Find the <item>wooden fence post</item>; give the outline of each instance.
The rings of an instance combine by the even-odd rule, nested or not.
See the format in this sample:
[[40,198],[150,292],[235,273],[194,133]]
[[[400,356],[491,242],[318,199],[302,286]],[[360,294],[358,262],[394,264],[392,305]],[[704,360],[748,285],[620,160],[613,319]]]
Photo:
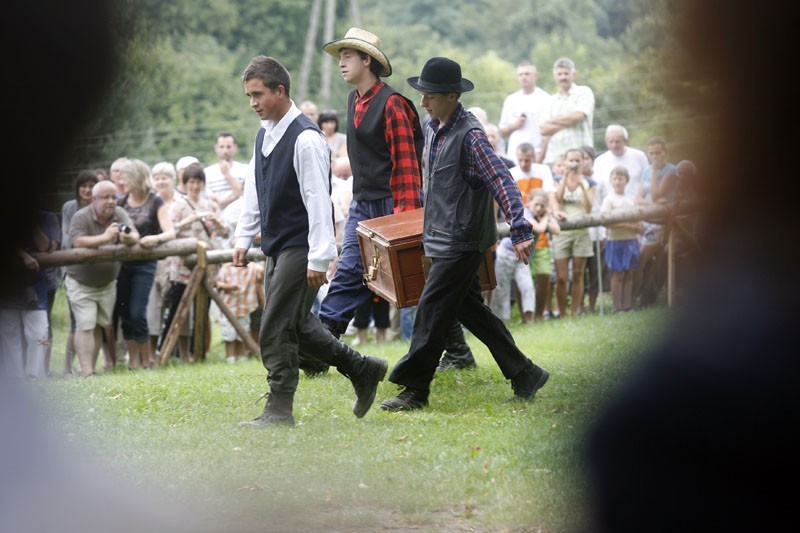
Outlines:
[[[180,335],[180,331],[187,317],[199,285],[201,285],[205,276],[205,266],[196,263],[192,271],[185,290],[176,311],[166,337],[164,340],[158,361],[158,366],[165,364],[174,349]],[[208,245],[201,241],[197,241],[198,257],[201,253],[205,258],[205,250]]]
[[221,297],[211,285],[210,281],[206,277],[205,284],[206,292],[217,305],[222,313],[228,320],[247,346],[250,351],[257,355],[260,354],[260,348],[252,338],[249,331],[246,330],[239,322],[231,310],[226,306]]
[[[669,230],[667,252],[667,261],[668,265],[667,274],[667,298],[668,308],[672,308],[673,304],[675,288],[675,271],[674,264],[675,260],[674,245],[674,227],[670,227]],[[671,222],[671,226],[675,224],[675,222]]]
[[208,347],[207,337],[210,335],[209,326],[209,298],[206,289],[207,260],[206,253],[208,249],[208,244],[202,241],[198,241],[197,252],[197,260],[196,267],[201,267],[204,273],[203,278],[197,285],[194,301],[194,361],[205,360]]

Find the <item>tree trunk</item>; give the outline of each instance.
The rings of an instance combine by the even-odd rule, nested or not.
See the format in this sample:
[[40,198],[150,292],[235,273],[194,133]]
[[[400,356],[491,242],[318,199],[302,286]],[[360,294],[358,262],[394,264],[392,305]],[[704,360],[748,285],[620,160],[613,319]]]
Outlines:
[[304,48],[304,52],[299,82],[297,89],[297,101],[298,105],[303,101],[307,99],[309,78],[313,58],[315,54],[315,44],[318,28],[321,3],[321,0],[313,0],[308,29]]

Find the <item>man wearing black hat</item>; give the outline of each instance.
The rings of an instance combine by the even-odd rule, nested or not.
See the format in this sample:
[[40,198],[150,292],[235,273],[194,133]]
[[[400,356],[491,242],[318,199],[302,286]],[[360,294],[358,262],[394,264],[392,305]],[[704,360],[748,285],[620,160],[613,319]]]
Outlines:
[[[319,309],[319,319],[338,337],[345,332],[358,307],[374,295],[363,283],[364,268],[360,252],[356,230],[360,221],[420,208],[422,183],[420,172],[423,136],[417,111],[413,103],[380,79],[391,75],[392,67],[377,36],[361,28],[350,28],[343,38],[324,44],[323,50],[337,59],[343,79],[355,89],[348,95],[347,130],[347,151],[353,174],[353,204],[349,210],[337,269]],[[454,322],[450,327],[446,352],[442,359],[443,367],[469,368],[476,365],[460,324]],[[323,373],[327,368],[307,359],[301,359],[301,366],[307,374]]]
[[451,324],[457,319],[486,345],[506,378],[511,380],[515,400],[530,400],[549,378],[549,373],[529,360],[518,348],[506,326],[483,302],[478,274],[479,266],[486,252],[498,240],[492,200],[500,206],[510,226],[510,235],[517,258],[527,263],[535,241],[530,223],[525,219],[520,191],[505,165],[492,149],[479,121],[463,107],[459,100],[461,93],[472,90],[473,83],[462,77],[459,64],[447,58],[436,57],[427,61],[420,76],[409,78],[408,83],[422,94],[420,105],[426,109],[431,119],[425,131],[425,154],[427,182],[422,240],[426,256],[432,261],[416,313],[410,350],[394,367],[389,380],[405,388],[398,396],[384,401],[380,406],[386,411],[401,411],[417,409],[427,405],[430,387]]

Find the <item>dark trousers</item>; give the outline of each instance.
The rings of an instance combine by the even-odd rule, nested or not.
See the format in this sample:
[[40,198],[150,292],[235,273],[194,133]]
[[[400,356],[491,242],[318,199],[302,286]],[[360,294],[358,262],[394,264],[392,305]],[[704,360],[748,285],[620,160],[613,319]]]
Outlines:
[[299,355],[332,364],[341,344],[310,310],[318,289],[309,287],[306,280],[308,250],[301,248],[290,248],[273,257],[267,257],[264,282],[266,304],[261,317],[260,345],[262,361],[268,373],[268,381],[271,392],[280,393],[291,393],[296,391],[299,379]]
[[355,311],[353,320],[353,324],[356,328],[365,329],[369,327],[370,319],[374,319],[374,324],[376,328],[389,328],[390,324],[390,307],[389,302],[374,293],[369,299],[365,300]]
[[186,289],[187,285],[183,283],[176,282],[172,282],[166,294],[167,306],[167,314],[164,320],[161,337],[158,344],[158,350],[160,351],[170,329],[179,305],[181,299]]
[[431,265],[415,315],[412,339],[409,351],[395,366],[388,380],[403,386],[428,390],[436,370],[438,363],[447,341],[448,332],[456,319],[488,347],[492,356],[507,379],[514,377],[528,365],[528,359],[517,347],[511,334],[502,321],[484,303],[477,273],[484,254],[472,251],[453,258],[433,258]]
[[146,342],[149,338],[149,330],[147,320],[147,305],[149,296],[154,280],[156,268],[156,259],[146,261],[133,261],[123,262],[117,280],[117,294],[116,307],[121,323],[121,327],[124,339],[139,342]]
[[320,319],[340,334],[344,334],[354,315],[357,307],[373,296],[373,292],[363,283],[364,269],[356,231],[359,222],[365,220],[387,215],[392,213],[393,205],[392,197],[371,201],[353,201],[350,206],[344,232],[342,247],[335,273],[326,296],[322,301],[319,312]]

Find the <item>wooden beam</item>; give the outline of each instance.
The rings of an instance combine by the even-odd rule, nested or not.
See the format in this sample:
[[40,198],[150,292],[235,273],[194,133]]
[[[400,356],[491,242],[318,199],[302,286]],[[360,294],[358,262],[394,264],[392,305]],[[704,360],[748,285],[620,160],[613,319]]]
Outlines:
[[668,236],[667,255],[667,266],[668,270],[667,277],[667,305],[669,309],[673,307],[675,288],[675,270],[674,233],[673,228],[670,228]]
[[186,255],[195,251],[197,247],[197,238],[184,238],[172,240],[152,248],[144,248],[138,245],[130,246],[122,244],[108,245],[97,248],[75,248],[50,252],[36,253],[32,254],[42,268],[78,264],[132,260],[138,260],[159,259],[170,256],[179,256]]
[[[185,265],[192,268],[197,260],[196,252],[197,240],[192,238],[174,240],[151,249],[143,248],[139,246],[111,245],[98,248],[81,248],[51,252],[40,252],[31,254],[39,263],[40,267],[53,267],[73,264],[115,261],[158,259],[169,256],[183,256]],[[608,213],[593,213],[574,216],[559,222],[562,230],[576,229],[630,221],[645,220],[663,222],[671,216],[677,216],[701,212],[698,205],[684,202],[677,206],[655,206],[616,210]],[[207,251],[207,260],[209,264],[218,264],[232,261],[232,248]],[[262,261],[266,258],[259,248],[250,248],[246,254],[249,261]],[[503,222],[496,225],[500,237],[509,236],[509,225]]]
[[160,356],[156,358],[158,362],[158,366],[165,364],[175,347],[179,338],[181,329],[187,317],[198,286],[202,281],[205,275],[205,269],[199,265],[194,267],[191,274],[186,288],[180,301],[165,339],[162,345]]
[[210,332],[208,329],[209,325],[208,308],[209,310],[209,298],[206,289],[206,280],[207,264],[206,256],[208,248],[208,244],[202,241],[198,241],[197,246],[197,263],[196,267],[202,268],[204,273],[203,280],[198,285],[195,293],[194,302],[194,345],[193,349],[195,361],[205,360],[208,347],[207,342]]

